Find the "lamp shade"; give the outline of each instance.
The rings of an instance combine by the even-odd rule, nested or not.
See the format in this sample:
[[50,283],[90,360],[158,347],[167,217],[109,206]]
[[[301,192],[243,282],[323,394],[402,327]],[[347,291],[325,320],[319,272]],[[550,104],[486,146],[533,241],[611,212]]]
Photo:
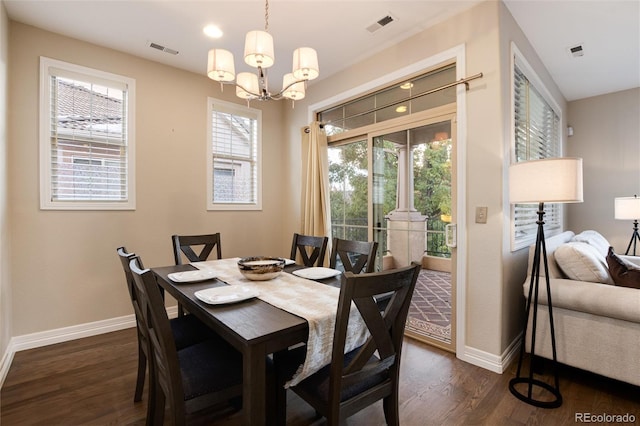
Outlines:
[[312,48],[306,47],[297,48],[293,53],[293,70],[292,72],[294,77],[299,80],[313,80],[319,76],[319,69],[317,55],[316,51]]
[[283,91],[282,95],[287,98],[293,100],[299,100],[305,98],[305,83],[302,81],[298,82],[291,72],[283,76]]
[[544,202],[571,203],[583,201],[583,183],[582,158],[549,158],[545,159],[519,162],[511,165],[509,169],[509,194],[511,203],[537,203]]
[[253,67],[258,67],[267,68],[272,66],[275,60],[273,38],[270,34],[264,31],[256,31],[247,32],[245,40],[244,59],[247,64]]
[[242,72],[237,75],[236,94],[239,97],[243,99],[251,99],[259,96],[259,84],[257,75],[247,72]]
[[234,59],[233,55],[230,51],[222,49],[211,49],[208,53],[208,60],[207,73],[208,77],[216,81],[224,82],[233,81],[235,77]]
[[615,198],[614,203],[614,211],[615,219],[624,220],[635,220],[640,219],[640,198],[636,196],[632,197],[623,197]]

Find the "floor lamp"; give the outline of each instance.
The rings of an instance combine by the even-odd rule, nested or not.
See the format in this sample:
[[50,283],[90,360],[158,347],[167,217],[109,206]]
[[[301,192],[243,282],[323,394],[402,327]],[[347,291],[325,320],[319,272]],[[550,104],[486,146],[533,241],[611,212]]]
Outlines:
[[625,255],[629,255],[630,248],[633,244],[633,256],[636,256],[636,241],[640,241],[640,235],[638,231],[638,219],[640,219],[640,199],[635,194],[634,197],[625,197],[615,198],[614,203],[614,211],[615,219],[624,220],[634,220],[632,236],[626,251]]
[[[544,233],[544,202],[563,203],[583,202],[582,171],[582,158],[553,158],[520,162],[511,165],[509,171],[509,191],[511,204],[538,203],[537,233],[530,286],[526,306],[526,314],[516,377],[509,381],[510,392],[519,399],[534,406],[545,408],[557,408],[563,403],[559,388],[558,370],[550,284]],[[544,268],[551,340],[555,381],[554,386],[533,377],[532,359],[529,365],[528,375],[521,375],[526,343],[527,329],[531,311],[531,357],[535,356],[540,272],[541,262]],[[542,390],[534,395],[534,387]]]

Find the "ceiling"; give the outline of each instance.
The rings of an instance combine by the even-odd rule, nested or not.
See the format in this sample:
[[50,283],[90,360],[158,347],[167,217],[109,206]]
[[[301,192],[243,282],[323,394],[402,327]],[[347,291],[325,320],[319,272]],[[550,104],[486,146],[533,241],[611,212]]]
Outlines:
[[[265,27],[265,3],[260,0],[3,0],[10,19],[197,73],[206,74],[207,51],[214,47],[225,48],[234,52],[237,73],[251,70],[242,60],[245,32]],[[640,0],[560,1],[506,0],[506,5],[536,50],[568,101],[640,86]],[[272,88],[280,88],[282,75],[290,72],[293,49],[303,46],[314,47],[318,52],[321,80],[383,49],[473,6],[482,0],[425,0],[419,1],[383,0],[271,0],[269,4],[269,31],[274,37],[276,63],[269,71]],[[202,33],[203,26],[211,23],[219,25],[224,33],[223,38],[212,40]],[[394,18],[393,22],[372,33],[366,29],[388,14]],[[576,58],[568,53],[568,48],[582,44],[584,55]],[[151,42],[180,52],[174,55],[148,47]]]

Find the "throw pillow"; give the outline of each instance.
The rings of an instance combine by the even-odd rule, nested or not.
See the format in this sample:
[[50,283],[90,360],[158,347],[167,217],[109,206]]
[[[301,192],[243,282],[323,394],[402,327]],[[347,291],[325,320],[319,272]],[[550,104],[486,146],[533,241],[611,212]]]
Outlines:
[[587,243],[596,248],[601,255],[606,258],[610,245],[606,238],[596,231],[592,230],[586,230],[574,236],[571,241]]
[[554,253],[554,257],[559,267],[568,278],[573,280],[600,283],[610,284],[614,283],[609,274],[605,257],[601,256],[598,250],[589,244],[582,242],[568,242],[558,247]]
[[609,270],[614,282],[618,286],[622,286],[640,289],[640,268],[632,263],[626,261],[615,254],[613,247],[610,247],[608,252],[607,261],[609,268]]

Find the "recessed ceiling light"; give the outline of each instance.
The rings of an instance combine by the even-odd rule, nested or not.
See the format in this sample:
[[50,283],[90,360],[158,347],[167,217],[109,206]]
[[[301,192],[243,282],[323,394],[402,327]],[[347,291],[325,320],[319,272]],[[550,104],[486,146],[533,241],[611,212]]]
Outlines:
[[220,38],[223,34],[222,30],[218,27],[216,25],[210,24],[203,28],[203,32],[209,37],[214,38]]
[[409,82],[407,82],[401,85],[400,86],[401,89],[407,90],[413,87],[413,83]]
[[403,113],[407,111],[407,106],[403,105],[399,106],[398,106],[395,111],[399,113]]

